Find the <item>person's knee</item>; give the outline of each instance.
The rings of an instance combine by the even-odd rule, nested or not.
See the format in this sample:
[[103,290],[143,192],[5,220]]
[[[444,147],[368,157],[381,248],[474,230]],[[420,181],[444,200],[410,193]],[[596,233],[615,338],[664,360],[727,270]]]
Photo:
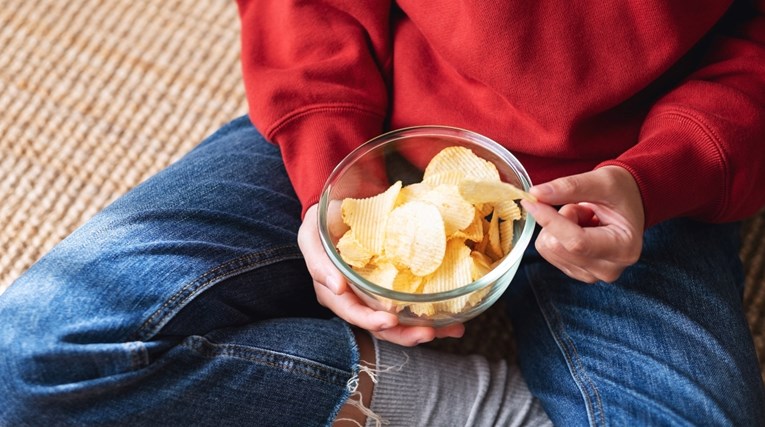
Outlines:
[[61,408],[75,401],[81,401],[115,377],[144,367],[147,360],[147,352],[143,342],[121,342],[118,332],[110,331],[106,321],[90,315],[86,309],[79,311],[77,301],[58,301],[38,292],[46,286],[35,286],[34,280],[44,280],[47,276],[33,272],[24,276],[0,297],[0,374],[0,393],[3,403],[0,407],[0,419],[7,422],[20,424],[33,423],[59,412]]
[[4,404],[0,406],[0,419],[20,422],[30,414],[30,410],[35,407],[42,409],[43,405],[36,403],[44,400],[44,396],[50,394],[51,390],[63,382],[54,376],[69,371],[72,367],[58,364],[55,353],[59,339],[54,337],[54,331],[60,325],[49,325],[45,320],[47,316],[44,310],[50,309],[50,304],[44,303],[44,295],[37,299],[26,291],[21,283],[18,282],[0,297],[0,335],[0,376],[0,393],[3,397]]

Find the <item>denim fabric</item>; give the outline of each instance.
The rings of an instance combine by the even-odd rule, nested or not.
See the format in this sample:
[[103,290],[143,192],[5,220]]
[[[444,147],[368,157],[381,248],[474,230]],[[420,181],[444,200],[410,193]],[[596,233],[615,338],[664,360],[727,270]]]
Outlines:
[[[282,165],[278,149],[267,143],[244,117],[225,126],[182,159],[115,202],[54,248],[0,297],[0,425],[217,425],[304,426],[327,425],[348,394],[347,383],[357,371],[358,351],[350,329],[317,304],[309,276],[296,243],[300,207]],[[506,295],[519,344],[521,367],[532,392],[542,400],[551,418],[561,425],[683,424],[754,425],[764,420],[762,389],[752,343],[741,308],[741,266],[737,256],[739,231],[735,225],[708,225],[681,219],[656,226],[646,233],[644,257],[615,284],[575,284],[529,249],[519,274]]]
[[261,138],[244,117],[223,128],[180,161],[122,197],[58,245],[0,296],[0,425],[224,425],[295,426],[326,425],[338,407],[347,397],[346,384],[353,374],[359,357],[350,328],[319,307],[296,241],[300,207],[286,177],[278,150]]
[[739,257],[740,233],[738,224],[714,225],[679,219],[654,226],[646,231],[642,258],[615,282],[590,285],[575,281],[554,269],[532,249],[527,252],[523,267],[506,296],[518,343],[520,365],[532,393],[537,396],[556,425],[685,425],[744,426],[765,425],[765,398],[753,343],[744,314],[742,303],[744,278]]

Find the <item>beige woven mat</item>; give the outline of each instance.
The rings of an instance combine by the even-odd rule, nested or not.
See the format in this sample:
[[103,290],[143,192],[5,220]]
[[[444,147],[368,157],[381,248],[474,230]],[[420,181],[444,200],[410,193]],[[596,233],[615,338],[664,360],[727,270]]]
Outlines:
[[40,0],[34,1],[0,0],[0,213],[0,291],[58,241],[116,197],[177,158],[226,121],[246,112],[238,58],[238,20],[235,3],[227,0],[76,0]]
[[[238,60],[238,20],[234,3],[226,0],[42,0],[34,1],[0,0],[0,291],[56,243],[115,198],[180,156],[225,122],[246,112]],[[746,302],[748,316],[765,372],[765,275],[762,256],[765,251],[765,222],[761,216],[749,223],[742,255],[748,267]],[[495,309],[477,322],[469,322],[468,346],[488,355],[510,344],[501,312]],[[466,351],[447,341],[442,346],[458,351]]]

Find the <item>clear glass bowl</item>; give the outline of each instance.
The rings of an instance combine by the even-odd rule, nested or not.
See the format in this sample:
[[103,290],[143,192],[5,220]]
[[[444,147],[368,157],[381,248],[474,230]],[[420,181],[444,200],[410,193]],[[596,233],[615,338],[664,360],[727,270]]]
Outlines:
[[[506,289],[517,271],[523,254],[531,239],[535,223],[531,216],[525,215],[514,223],[513,247],[500,263],[487,274],[470,284],[445,292],[416,294],[400,292],[379,286],[360,276],[341,258],[336,245],[342,234],[341,202],[346,197],[361,198],[375,196],[400,179],[404,185],[422,181],[423,170],[432,157],[446,147],[459,146],[469,148],[478,156],[493,163],[497,168],[502,180],[525,190],[531,186],[530,178],[521,163],[506,149],[491,139],[471,131],[446,126],[418,126],[391,131],[366,142],[348,155],[334,170],[325,184],[319,204],[319,228],[321,241],[330,259],[345,277],[355,293],[372,308],[396,313],[401,324],[439,327],[458,322],[464,322],[480,314],[493,304]],[[437,304],[454,300],[467,301],[463,298],[469,298],[471,302],[458,314],[440,308],[450,304]],[[418,304],[433,304],[434,312],[428,315],[418,315]]]

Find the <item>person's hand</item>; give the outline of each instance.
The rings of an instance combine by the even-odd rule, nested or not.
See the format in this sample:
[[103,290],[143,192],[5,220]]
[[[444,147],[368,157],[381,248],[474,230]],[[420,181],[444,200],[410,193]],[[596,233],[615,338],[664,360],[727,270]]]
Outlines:
[[[616,166],[606,166],[587,173],[560,178],[531,188],[530,192],[538,198],[538,203],[522,200],[522,205],[543,228],[534,244],[543,257],[570,277],[588,283],[594,283],[598,281],[613,282],[619,277],[625,268],[637,262],[642,249],[642,237],[644,229],[644,213],[641,195],[633,177],[626,169]],[[551,206],[562,206],[557,211]]]
[[456,324],[436,329],[431,327],[399,325],[396,315],[385,311],[377,311],[364,304],[350,288],[342,274],[332,264],[322,246],[319,235],[317,219],[317,205],[313,205],[307,210],[298,234],[298,242],[313,280],[314,287],[319,303],[333,311],[336,315],[351,324],[369,331],[377,338],[405,346],[411,346],[430,341],[436,338],[451,337],[460,338],[464,332],[464,325]]

